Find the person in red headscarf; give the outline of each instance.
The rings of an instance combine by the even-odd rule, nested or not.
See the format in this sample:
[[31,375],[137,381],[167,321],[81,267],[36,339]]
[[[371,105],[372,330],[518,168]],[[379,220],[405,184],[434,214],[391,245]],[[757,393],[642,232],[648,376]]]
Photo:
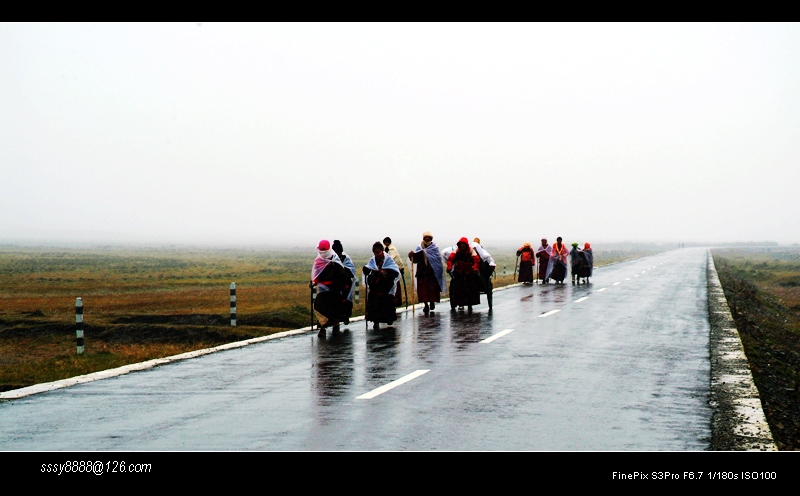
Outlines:
[[458,241],[456,250],[450,254],[447,260],[447,272],[451,275],[450,292],[450,299],[451,311],[458,307],[468,307],[468,311],[472,313],[472,306],[480,303],[480,292],[481,284],[479,271],[481,259],[476,250],[471,247],[467,238],[463,237]]
[[593,267],[593,253],[590,245],[587,241],[584,246],[583,252],[585,255],[588,265],[588,274],[585,278],[585,282],[588,283],[589,279],[592,275]]
[[318,253],[311,271],[310,287],[316,285],[318,293],[314,302],[314,309],[319,315],[320,336],[324,336],[326,332],[326,327],[333,327],[333,332],[340,332],[340,322],[347,322],[345,303],[347,299],[345,290],[349,292],[350,275],[337,254],[331,248],[329,240],[321,240],[316,248]]

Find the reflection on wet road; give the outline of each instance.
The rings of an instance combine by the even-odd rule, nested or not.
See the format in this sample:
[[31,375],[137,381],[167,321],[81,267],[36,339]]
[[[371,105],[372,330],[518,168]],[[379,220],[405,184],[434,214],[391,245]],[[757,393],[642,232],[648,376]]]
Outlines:
[[484,300],[472,312],[450,312],[447,304],[428,315],[407,312],[391,327],[367,331],[362,321],[353,322],[342,331],[322,338],[311,332],[179,362],[136,373],[0,403],[0,444],[6,450],[485,450],[701,450],[708,444],[710,411],[706,403],[709,383],[708,326],[706,303],[706,251],[685,249],[598,269],[590,284],[516,286],[495,292],[493,312],[489,313]]

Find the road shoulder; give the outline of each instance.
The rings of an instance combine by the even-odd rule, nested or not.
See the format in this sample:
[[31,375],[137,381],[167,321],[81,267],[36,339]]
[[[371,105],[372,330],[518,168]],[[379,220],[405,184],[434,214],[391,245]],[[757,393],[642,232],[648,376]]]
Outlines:
[[710,405],[713,409],[711,431],[712,429],[711,451],[778,451],[764,414],[758,390],[755,386],[740,337],[723,292],[712,257],[709,251],[707,269],[708,305],[710,329],[710,352],[711,372]]

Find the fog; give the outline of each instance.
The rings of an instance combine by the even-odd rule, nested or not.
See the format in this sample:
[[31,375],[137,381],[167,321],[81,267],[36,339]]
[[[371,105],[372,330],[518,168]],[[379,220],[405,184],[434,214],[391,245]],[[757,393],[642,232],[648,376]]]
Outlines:
[[154,243],[228,245],[291,244],[313,248],[319,238],[341,239],[346,246],[365,245],[389,235],[405,247],[430,230],[441,246],[479,236],[485,244],[536,242],[542,237],[580,242],[718,243],[772,241],[784,244],[800,242],[796,200],[800,171],[800,24],[586,24],[315,23],[241,24],[193,23],[140,24],[0,23],[0,172],[0,243]]

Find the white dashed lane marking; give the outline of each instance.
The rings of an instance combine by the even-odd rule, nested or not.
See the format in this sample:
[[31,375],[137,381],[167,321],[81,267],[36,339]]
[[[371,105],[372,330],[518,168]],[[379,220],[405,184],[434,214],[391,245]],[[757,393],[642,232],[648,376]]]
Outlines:
[[482,341],[479,342],[484,344],[489,343],[514,331],[514,329],[506,329]]
[[371,399],[392,389],[429,372],[429,370],[421,369],[407,375],[390,383],[375,389],[367,393],[360,395],[355,399]]
[[574,303],[578,303],[586,300],[587,298],[588,300],[588,296],[586,296],[574,301]]
[[560,311],[559,309],[555,309],[557,310],[552,310],[548,312],[542,314],[538,317],[547,317],[556,313]]

